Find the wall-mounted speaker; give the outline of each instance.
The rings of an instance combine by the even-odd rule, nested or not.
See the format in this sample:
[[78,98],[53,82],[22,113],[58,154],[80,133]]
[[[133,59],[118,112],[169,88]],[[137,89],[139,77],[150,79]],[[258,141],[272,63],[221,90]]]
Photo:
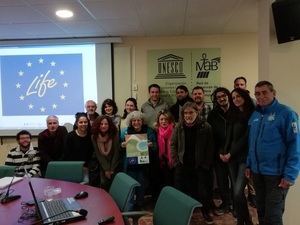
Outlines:
[[276,34],[277,38],[279,44],[300,39],[300,0],[276,0],[276,1],[272,3],[272,8],[274,21],[276,30]]

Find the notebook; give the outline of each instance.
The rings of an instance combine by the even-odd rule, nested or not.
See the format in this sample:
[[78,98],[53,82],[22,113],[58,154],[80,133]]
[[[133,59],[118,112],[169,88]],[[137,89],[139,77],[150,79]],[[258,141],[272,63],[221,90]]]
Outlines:
[[34,190],[32,186],[31,180],[29,180],[29,184],[30,188],[34,201],[36,209],[38,216],[41,221],[42,224],[46,224],[70,222],[70,221],[84,219],[86,215],[81,215],[81,214],[77,212],[81,209],[82,209],[78,202],[73,198],[71,197],[67,198],[48,201],[47,200],[43,201],[37,201],[37,199]]
[[8,187],[12,181],[12,184],[16,183],[22,180],[24,178],[22,177],[4,177],[0,179],[0,189],[4,189]]

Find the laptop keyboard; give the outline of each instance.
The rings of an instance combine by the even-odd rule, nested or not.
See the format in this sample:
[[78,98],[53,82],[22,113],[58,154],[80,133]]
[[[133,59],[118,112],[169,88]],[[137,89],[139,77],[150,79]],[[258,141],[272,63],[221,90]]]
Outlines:
[[45,207],[49,216],[47,217],[51,217],[51,220],[62,219],[67,218],[73,215],[72,212],[68,211],[68,210],[65,205],[63,201],[58,200],[54,200],[52,201],[45,201],[44,204]]

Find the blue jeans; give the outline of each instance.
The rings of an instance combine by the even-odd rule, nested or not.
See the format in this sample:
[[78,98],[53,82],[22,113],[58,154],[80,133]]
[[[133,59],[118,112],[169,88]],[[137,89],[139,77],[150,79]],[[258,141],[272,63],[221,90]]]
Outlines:
[[246,184],[246,180],[245,173],[246,165],[245,163],[235,162],[230,162],[229,165],[229,170],[231,178],[232,183],[233,191],[234,209],[237,215],[237,224],[242,224],[246,223],[247,224],[251,224],[251,220],[249,214],[247,202],[244,191]]
[[280,176],[263,175],[254,173],[253,176],[254,186],[256,191],[257,203],[257,208],[259,223],[261,225],[283,225],[282,216],[284,211],[285,205],[285,201],[288,189],[283,189],[278,186],[282,177]]

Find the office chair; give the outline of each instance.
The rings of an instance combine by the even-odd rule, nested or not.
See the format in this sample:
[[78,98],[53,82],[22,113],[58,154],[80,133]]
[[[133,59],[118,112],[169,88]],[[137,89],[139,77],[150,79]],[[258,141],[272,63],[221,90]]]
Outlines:
[[6,177],[9,176],[14,176],[16,167],[14,166],[0,165],[0,178]]
[[112,197],[118,206],[121,212],[127,211],[130,210],[130,202],[133,198],[134,194],[136,188],[140,186],[140,183],[138,182],[134,179],[126,174],[122,172],[118,172],[115,176],[112,182],[111,186],[109,190],[109,193]]
[[130,217],[134,218],[134,224],[137,224],[137,218],[146,215],[153,215],[153,225],[189,225],[194,209],[198,207],[202,207],[202,204],[189,196],[170,186],[167,186],[162,189],[154,208],[153,214],[149,212],[144,211],[138,212],[124,212],[122,216]]
[[45,178],[61,180],[73,182],[78,183],[82,183],[84,179],[84,173],[83,166],[84,162],[82,161],[50,161],[47,166],[46,172],[45,174]]

